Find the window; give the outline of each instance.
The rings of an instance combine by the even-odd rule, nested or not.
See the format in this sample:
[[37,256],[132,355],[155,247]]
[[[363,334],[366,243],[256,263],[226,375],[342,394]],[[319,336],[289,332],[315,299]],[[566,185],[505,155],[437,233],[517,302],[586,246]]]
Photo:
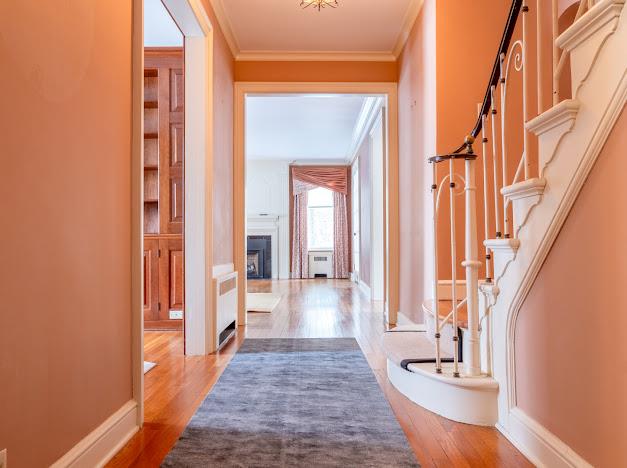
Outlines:
[[333,250],[334,211],[333,204],[333,194],[331,190],[324,188],[318,188],[308,191],[308,211],[307,228],[308,250]]

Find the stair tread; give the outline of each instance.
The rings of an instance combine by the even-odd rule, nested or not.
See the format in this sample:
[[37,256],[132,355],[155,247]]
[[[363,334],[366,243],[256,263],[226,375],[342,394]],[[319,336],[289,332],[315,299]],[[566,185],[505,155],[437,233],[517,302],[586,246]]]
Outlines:
[[[426,331],[414,331],[410,329],[404,329],[404,327],[398,327],[385,333],[382,338],[382,345],[388,359],[400,366],[402,361],[408,359],[435,359],[435,345],[428,339]],[[442,353],[442,357],[451,357],[446,353]]]

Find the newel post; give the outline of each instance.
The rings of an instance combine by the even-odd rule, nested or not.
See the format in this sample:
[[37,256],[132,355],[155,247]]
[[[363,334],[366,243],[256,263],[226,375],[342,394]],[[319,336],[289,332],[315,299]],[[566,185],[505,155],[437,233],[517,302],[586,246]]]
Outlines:
[[464,359],[465,375],[475,376],[481,373],[480,347],[479,332],[478,271],[481,263],[478,259],[478,252],[476,198],[476,161],[472,149],[473,137],[469,136],[466,138],[467,152],[474,157],[467,157],[465,161],[465,259],[462,263],[466,273],[466,286],[468,318],[468,347]]

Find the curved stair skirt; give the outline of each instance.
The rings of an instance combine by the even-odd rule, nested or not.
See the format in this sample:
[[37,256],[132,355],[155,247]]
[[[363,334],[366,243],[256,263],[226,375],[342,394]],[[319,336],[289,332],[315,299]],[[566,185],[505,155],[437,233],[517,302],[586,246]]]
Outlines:
[[458,422],[484,426],[494,426],[497,421],[497,404],[498,384],[494,379],[487,377],[452,377],[451,365],[443,364],[444,374],[435,373],[434,364],[410,364],[407,371],[399,365],[388,359],[387,364],[387,370],[388,378],[395,388],[413,402],[439,415]]
[[[443,363],[443,374],[435,373],[435,363],[407,364],[405,369],[402,365],[405,359],[425,359],[434,358],[435,354],[431,333],[427,332],[422,328],[418,331],[410,326],[404,326],[385,333],[382,344],[387,357],[387,370],[388,378],[395,388],[413,402],[437,414],[457,422],[485,426],[493,426],[497,421],[497,407],[498,385],[494,379],[488,376],[453,378],[452,363]],[[442,356],[448,358],[451,354],[443,349]],[[459,369],[463,369],[462,362]]]

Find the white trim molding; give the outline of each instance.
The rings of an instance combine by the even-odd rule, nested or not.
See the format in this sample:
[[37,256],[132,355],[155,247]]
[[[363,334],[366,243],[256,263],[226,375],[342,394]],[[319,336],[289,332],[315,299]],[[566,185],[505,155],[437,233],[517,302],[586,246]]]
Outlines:
[[240,62],[249,61],[286,61],[299,62],[304,61],[333,62],[337,61],[376,62],[393,62],[397,59],[393,53],[389,52],[367,51],[363,52],[353,51],[339,51],[335,52],[323,51],[287,51],[289,50],[265,51],[261,50],[259,51],[239,51],[235,56],[235,60]]
[[545,427],[529,416],[517,406],[510,410],[508,430],[497,423],[497,429],[507,437],[517,449],[521,451],[534,465],[555,468],[593,468],[590,464],[575,452],[565,443]]
[[138,403],[131,399],[93,431],[84,438],[62,457],[50,466],[54,468],[102,467],[122,448],[139,429],[137,421]]
[[380,97],[369,96],[365,98],[354,128],[350,147],[347,153],[346,162],[350,165],[352,165],[363,142],[366,136],[371,129],[375,120],[378,116],[384,100]]

